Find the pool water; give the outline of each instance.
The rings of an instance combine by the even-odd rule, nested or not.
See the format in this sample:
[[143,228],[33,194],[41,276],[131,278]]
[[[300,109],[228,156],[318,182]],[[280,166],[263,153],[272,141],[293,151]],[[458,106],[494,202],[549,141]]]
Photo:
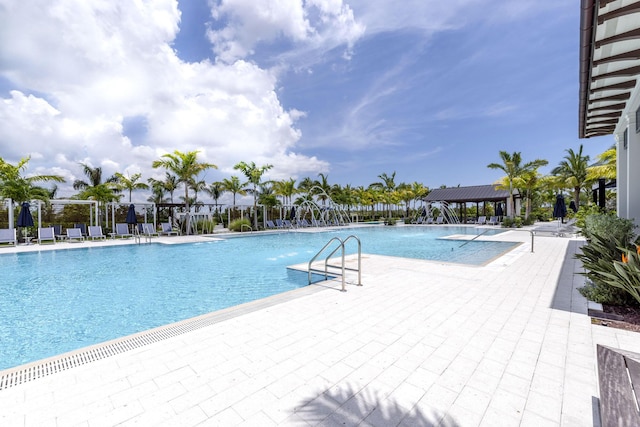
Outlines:
[[[443,235],[470,233],[477,234],[477,229],[465,227],[371,227],[319,233],[282,233],[249,237],[239,237],[194,244],[166,245],[156,244],[109,247],[92,247],[88,244],[78,249],[0,255],[0,344],[0,370],[171,323],[308,285],[307,274],[288,270],[287,265],[307,262],[331,237],[357,235],[361,240],[363,253],[377,254],[472,264],[481,264],[513,247],[514,243],[473,241],[461,247],[464,242],[437,239]],[[355,253],[357,246],[354,242],[347,244],[347,253]]]

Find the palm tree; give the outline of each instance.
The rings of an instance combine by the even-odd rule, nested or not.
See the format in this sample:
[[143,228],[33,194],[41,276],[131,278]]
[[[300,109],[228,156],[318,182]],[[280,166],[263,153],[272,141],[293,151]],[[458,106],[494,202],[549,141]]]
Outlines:
[[138,182],[142,175],[139,173],[135,174],[130,177],[125,176],[119,172],[114,175],[117,179],[117,188],[121,190],[127,190],[129,194],[129,203],[131,203],[132,195],[132,191],[137,190],[145,189],[149,189],[149,185],[142,182]]
[[540,180],[541,176],[536,169],[522,173],[521,175],[514,179],[514,185],[518,188],[524,193],[525,197],[525,219],[529,218],[532,210],[532,206],[533,194],[536,189],[540,187]]
[[273,185],[276,195],[282,196],[283,200],[283,204],[291,204],[292,197],[296,192],[295,179],[291,178],[287,180],[275,181]]
[[205,180],[201,180],[197,181],[193,180],[189,183],[190,188],[194,191],[193,204],[196,205],[203,205],[201,204],[203,203],[198,201],[198,193],[207,190],[207,186]]
[[272,168],[273,166],[269,164],[258,167],[253,161],[249,164],[243,162],[239,162],[234,167],[234,169],[239,170],[244,174],[248,181],[247,183],[253,185],[251,191],[253,195],[254,203],[253,202],[254,222],[254,229],[258,229],[257,220],[257,201],[258,193],[257,191],[258,187],[261,183],[261,179],[265,172]]
[[152,184],[151,189],[151,195],[147,199],[148,202],[155,203],[156,205],[165,203],[168,201],[164,197],[165,191],[164,187],[161,182],[158,184]]
[[[103,184],[102,179],[102,168],[100,167],[92,168],[91,166],[84,163],[79,163],[83,168],[83,172],[87,177],[89,181],[78,180],[74,181],[73,188],[77,190],[85,190],[85,189]],[[117,184],[118,178],[114,175],[106,179],[104,183],[111,184]]]
[[572,188],[574,192],[574,201],[577,209],[579,206],[579,202],[580,192],[583,187],[588,181],[588,171],[587,173],[589,159],[588,155],[583,155],[583,145],[581,144],[577,153],[572,149],[565,150],[567,154],[557,167],[553,169],[551,173],[562,177],[566,185]]
[[312,187],[318,187],[322,191],[314,190],[317,192],[318,196],[322,202],[323,206],[325,205],[330,193],[332,188],[328,181],[328,174],[319,173],[318,176],[320,179],[314,181]]
[[225,191],[224,186],[222,182],[217,181],[211,183],[208,188],[205,188],[204,191],[212,197],[217,208],[218,202],[218,200],[224,192]]
[[245,185],[241,183],[239,178],[236,176],[231,176],[230,180],[226,178],[222,180],[222,189],[233,194],[233,207],[235,210],[236,202],[236,194],[246,195]]
[[56,175],[35,175],[26,177],[21,174],[27,169],[27,165],[30,160],[30,156],[23,158],[15,165],[11,164],[0,158],[0,198],[9,198],[18,203],[27,202],[33,199],[48,201],[50,198],[50,190],[34,185],[38,182],[65,182],[63,177]]
[[[84,163],[80,163],[86,176],[89,181],[78,180],[74,181],[73,188],[80,191],[77,197],[81,199],[92,199],[97,201],[99,205],[120,200],[121,195],[117,194],[119,191],[117,185],[118,178],[114,175],[110,176],[103,183],[102,178],[102,168],[98,167],[94,168],[89,165]],[[98,212],[102,212],[99,208]]]
[[369,187],[380,190],[384,193],[384,199],[388,209],[388,216],[391,217],[391,198],[390,193],[396,190],[396,186],[395,181],[396,172],[394,171],[390,176],[385,173],[381,174],[377,176],[383,181],[371,183]]
[[211,168],[217,169],[216,165],[209,163],[199,162],[197,159],[198,150],[184,153],[176,150],[172,153],[161,155],[162,159],[153,161],[152,167],[157,168],[161,167],[174,174],[177,178],[178,182],[183,184],[185,189],[184,198],[186,214],[186,233],[190,235],[190,224],[189,185],[200,173]]
[[487,165],[488,168],[502,170],[506,175],[505,179],[509,192],[509,204],[511,216],[516,216],[513,197],[514,184],[514,180],[523,174],[548,164],[548,160],[538,159],[522,164],[521,152],[514,152],[512,155],[505,151],[500,151],[499,154],[502,160],[502,164],[494,163]]
[[597,156],[597,162],[587,168],[588,176],[588,181],[595,181],[600,178],[611,179],[617,179],[617,164],[616,166],[617,153],[616,146],[614,145]]
[[429,191],[429,188],[425,186],[421,183],[414,181],[411,185],[412,190],[414,194],[414,210],[416,207],[416,202],[421,200],[428,195]]

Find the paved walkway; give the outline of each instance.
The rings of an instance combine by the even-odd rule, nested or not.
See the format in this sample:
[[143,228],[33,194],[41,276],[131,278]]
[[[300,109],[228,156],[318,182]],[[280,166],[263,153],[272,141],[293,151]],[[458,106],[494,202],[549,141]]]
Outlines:
[[581,242],[570,238],[536,237],[534,253],[530,253],[529,233],[509,232],[510,237],[526,243],[483,268],[369,255],[363,258],[363,287],[349,285],[346,294],[326,286],[292,292],[273,304],[246,305],[221,321],[90,363],[0,390],[0,426],[220,425],[285,426],[584,426],[599,425],[595,345],[602,344],[640,352],[640,334],[592,325],[586,313],[586,300],[575,290],[584,280],[576,273],[580,268],[573,256]]

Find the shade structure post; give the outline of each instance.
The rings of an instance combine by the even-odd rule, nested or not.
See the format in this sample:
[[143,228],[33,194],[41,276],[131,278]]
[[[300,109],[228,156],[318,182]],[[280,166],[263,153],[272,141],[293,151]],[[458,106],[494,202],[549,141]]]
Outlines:
[[14,225],[14,213],[13,200],[10,198],[6,198],[5,201],[7,207],[8,215],[8,225],[9,229],[11,229],[15,228]]

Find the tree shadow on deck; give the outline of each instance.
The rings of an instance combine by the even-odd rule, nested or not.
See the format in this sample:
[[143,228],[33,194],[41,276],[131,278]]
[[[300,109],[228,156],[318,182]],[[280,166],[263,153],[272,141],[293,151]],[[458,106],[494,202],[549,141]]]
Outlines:
[[296,413],[311,425],[328,426],[369,426],[384,427],[388,426],[417,427],[459,427],[458,423],[450,416],[435,409],[428,411],[415,407],[408,409],[396,401],[385,396],[380,396],[369,388],[359,390],[349,387],[328,390],[301,408]]

